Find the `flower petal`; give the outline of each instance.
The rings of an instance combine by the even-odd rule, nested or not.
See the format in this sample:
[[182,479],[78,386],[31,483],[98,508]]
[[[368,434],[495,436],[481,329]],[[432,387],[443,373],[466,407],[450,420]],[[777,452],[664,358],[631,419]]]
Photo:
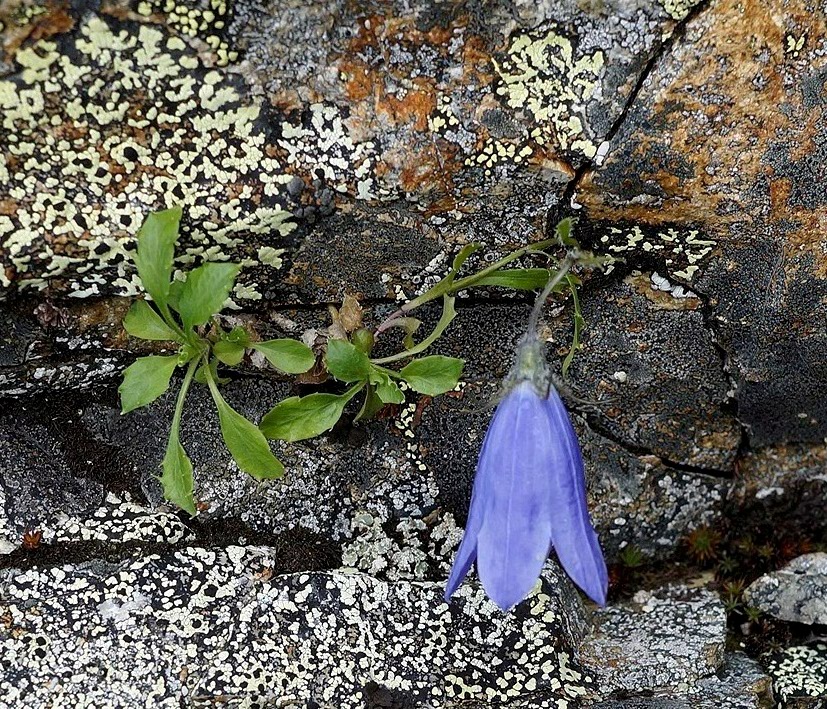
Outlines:
[[512,390],[500,404],[488,430],[478,464],[477,480],[484,482],[486,493],[483,498],[483,524],[477,536],[478,572],[487,594],[501,609],[507,610],[525,598],[538,579],[549,551],[551,536],[551,473],[548,463],[555,447],[545,402],[536,392],[530,382],[524,381]]
[[[450,598],[460,585],[477,556],[477,537],[483,522],[484,501],[489,497],[492,491],[491,485],[492,477],[490,469],[481,470],[478,462],[468,517],[462,541],[456,555],[449,578],[446,585],[445,597],[446,601]],[[482,460],[491,444],[491,437],[486,433],[478,460]],[[494,418],[498,415],[495,411]]]
[[577,439],[564,404],[552,386],[545,405],[556,443],[550,462],[551,470],[552,538],[552,542],[561,564],[571,578],[592,600],[601,605],[605,605],[608,582],[607,570],[597,536],[589,517],[586,500],[584,467]]
[[463,581],[477,555],[477,536],[482,523],[480,496],[477,490],[477,484],[475,483],[471,504],[463,538],[454,560],[450,575],[447,582],[444,597],[447,602]]

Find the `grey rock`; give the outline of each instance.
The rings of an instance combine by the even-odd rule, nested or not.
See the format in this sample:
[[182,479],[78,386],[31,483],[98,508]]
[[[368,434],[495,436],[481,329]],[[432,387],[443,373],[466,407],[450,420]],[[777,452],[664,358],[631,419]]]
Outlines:
[[595,632],[580,647],[579,658],[597,677],[602,697],[620,691],[630,694],[683,691],[689,694],[697,692],[699,681],[716,673],[723,661],[726,632],[726,616],[718,596],[705,590],[677,586],[661,588],[653,592],[639,591],[627,606],[611,606],[594,613]]
[[752,583],[745,591],[745,601],[765,613],[784,621],[814,625],[827,625],[827,554],[820,552],[799,556],[780,570],[763,575]]
[[724,478],[678,470],[667,465],[655,456],[635,455],[612,441],[597,434],[579,420],[575,420],[590,484],[588,491],[589,507],[593,522],[600,535],[601,545],[607,558],[616,560],[623,549],[632,545],[644,558],[663,559],[675,556],[681,542],[695,529],[706,526],[713,527],[722,521],[728,481]]
[[0,483],[5,501],[4,509],[0,512],[7,534],[13,534],[19,543],[24,532],[42,527],[45,520],[50,520],[60,515],[73,515],[88,512],[100,505],[105,496],[103,485],[82,475],[67,462],[63,443],[42,424],[23,422],[17,426],[6,416],[0,419]]
[[827,446],[812,444],[770,446],[745,452],[739,463],[739,474],[733,478],[727,498],[728,516],[735,517],[746,527],[770,530],[774,536],[779,533],[791,540],[815,540],[827,533],[827,518],[824,514],[824,501],[827,497],[827,479],[823,473],[827,464]]
[[738,421],[722,409],[728,398],[729,384],[714,340],[707,327],[697,298],[678,298],[657,290],[648,277],[639,275],[584,293],[582,309],[588,326],[584,334],[582,352],[573,360],[570,377],[575,393],[594,403],[591,414],[598,427],[623,444],[658,456],[668,462],[721,471],[731,469],[742,434]]
[[684,691],[672,691],[653,697],[628,697],[621,700],[609,700],[593,704],[594,709],[768,709],[775,705],[772,699],[770,678],[759,664],[742,653],[726,653],[723,665],[717,673],[699,680],[695,685]]
[[406,582],[386,583],[360,573],[331,572],[273,576],[276,551],[259,547],[221,549],[192,548],[115,563],[92,562],[49,569],[4,570],[0,576],[0,640],[0,690],[11,707],[43,707],[56,696],[75,707],[177,707],[184,703],[225,702],[234,707],[268,704],[361,709],[370,695],[395,696],[413,706],[439,708],[474,702],[510,702],[523,696],[555,701],[557,707],[576,707],[594,681],[574,659],[573,649],[585,630],[583,610],[570,582],[551,567],[537,593],[514,613],[504,615],[486,600],[480,588],[465,585],[450,606],[442,602],[442,584]]
[[[419,578],[418,573],[444,578],[462,533],[453,520],[465,521],[479,446],[490,416],[497,389],[491,381],[470,380],[453,396],[429,400],[412,395],[393,420],[343,426],[319,439],[293,444],[271,444],[288,469],[284,479],[262,485],[238,471],[223,443],[211,398],[204,388],[196,385],[188,397],[181,438],[195,465],[196,497],[202,504],[201,521],[236,520],[253,533],[280,535],[300,530],[345,546],[346,563],[386,578]],[[34,421],[24,416],[8,428],[5,443],[10,483],[20,487],[26,470],[35,486],[41,479],[44,464],[57,468],[46,477],[56,492],[52,503],[42,494],[35,504],[22,492],[9,495],[5,509],[18,538],[27,527],[53,529],[58,514],[80,519],[99,508],[106,491],[128,491],[135,500],[145,497],[155,506],[164,502],[156,479],[172,414],[174,395],[169,393],[149,407],[123,417],[110,396],[77,402],[76,408],[57,407]],[[588,472],[590,508],[608,559],[613,560],[629,544],[651,559],[673,556],[679,541],[697,527],[720,521],[725,482],[721,479],[672,469],[651,456],[636,456],[591,430],[582,418],[574,416]],[[492,375],[510,367],[511,355],[507,339],[517,337],[519,328],[487,327],[481,332],[468,319],[439,346],[441,352],[468,356],[468,374]],[[224,384],[224,397],[240,412],[257,422],[276,401],[290,394],[286,384],[258,376]],[[49,458],[34,455],[26,445],[27,438],[48,446],[44,417],[56,437]],[[84,492],[75,503],[70,489],[78,484],[98,486],[95,498]],[[491,313],[523,312],[523,306],[492,306]]]

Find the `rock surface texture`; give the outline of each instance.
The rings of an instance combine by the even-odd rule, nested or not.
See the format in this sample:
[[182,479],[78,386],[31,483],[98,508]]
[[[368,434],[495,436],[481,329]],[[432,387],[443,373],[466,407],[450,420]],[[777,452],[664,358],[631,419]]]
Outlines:
[[766,613],[782,620],[810,625],[827,625],[827,554],[815,553],[798,557],[781,570],[761,577],[750,585],[746,593],[746,601]]
[[[15,706],[205,706],[218,702],[235,707],[770,707],[768,677],[754,659],[727,651],[725,610],[712,592],[681,585],[669,565],[706,532],[713,551],[726,534],[823,544],[827,413],[827,264],[823,245],[827,214],[827,14],[820,0],[501,0],[321,2],[310,0],[6,0],[0,4],[0,702]],[[132,260],[137,230],[149,210],[183,207],[177,270],[216,260],[243,264],[224,324],[245,324],[258,338],[291,337],[330,325],[326,306],[354,293],[372,326],[442,277],[464,244],[483,244],[467,263],[474,269],[545,236],[559,217],[574,214],[584,246],[621,259],[604,273],[581,273],[580,299],[586,326],[563,391],[584,451],[590,508],[612,571],[646,561],[665,572],[636,595],[594,612],[549,561],[541,588],[511,616],[500,615],[471,580],[449,606],[441,592],[466,519],[475,461],[495,396],[529,312],[525,296],[492,288],[458,299],[458,317],[432,351],[466,359],[465,380],[449,397],[414,396],[379,421],[345,423],[316,440],[272,446],[288,468],[284,480],[261,484],[241,474],[222,445],[206,387],[193,389],[181,435],[194,462],[199,516],[191,520],[165,504],[156,478],[174,402],[170,397],[121,417],[116,392],[121,372],[135,357],[164,350],[126,336],[122,319],[141,286]],[[753,583],[748,602],[785,622],[824,625],[822,555],[810,555]],[[824,645],[814,640],[760,656],[785,706],[819,706],[824,700]],[[223,390],[231,405],[256,422],[277,400],[308,391],[249,356]],[[555,372],[572,339],[571,301],[562,299],[546,311],[543,328]],[[434,324],[440,313],[426,306],[421,319]]]

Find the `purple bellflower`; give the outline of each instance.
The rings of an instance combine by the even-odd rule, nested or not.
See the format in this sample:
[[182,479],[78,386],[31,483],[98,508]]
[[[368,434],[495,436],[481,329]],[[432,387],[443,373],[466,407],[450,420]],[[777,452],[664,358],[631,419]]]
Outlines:
[[483,442],[478,461],[467,525],[445,591],[446,602],[457,589],[476,559],[478,575],[487,594],[502,610],[508,610],[524,599],[537,582],[552,545],[562,566],[573,581],[596,603],[605,605],[608,582],[606,565],[587,509],[583,463],[577,439],[565,407],[553,385],[536,328],[539,309],[547,296],[547,291],[540,298],[531,319],[529,330],[520,343],[515,364],[506,380],[506,394],[497,407]]

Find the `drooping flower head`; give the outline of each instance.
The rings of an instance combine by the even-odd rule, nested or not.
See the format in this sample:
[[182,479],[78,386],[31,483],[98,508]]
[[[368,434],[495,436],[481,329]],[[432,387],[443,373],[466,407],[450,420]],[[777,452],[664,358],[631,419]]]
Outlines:
[[559,561],[572,580],[596,603],[605,604],[608,583],[605,562],[587,510],[584,469],[577,438],[564,405],[552,383],[542,344],[538,339],[536,325],[540,307],[551,289],[548,285],[532,314],[528,331],[519,344],[515,363],[505,382],[505,393],[494,414],[480,450],[466,530],[446,587],[446,600],[456,591],[475,560],[481,581],[488,596],[503,610],[509,609],[524,599],[536,583],[551,548],[555,549]]

